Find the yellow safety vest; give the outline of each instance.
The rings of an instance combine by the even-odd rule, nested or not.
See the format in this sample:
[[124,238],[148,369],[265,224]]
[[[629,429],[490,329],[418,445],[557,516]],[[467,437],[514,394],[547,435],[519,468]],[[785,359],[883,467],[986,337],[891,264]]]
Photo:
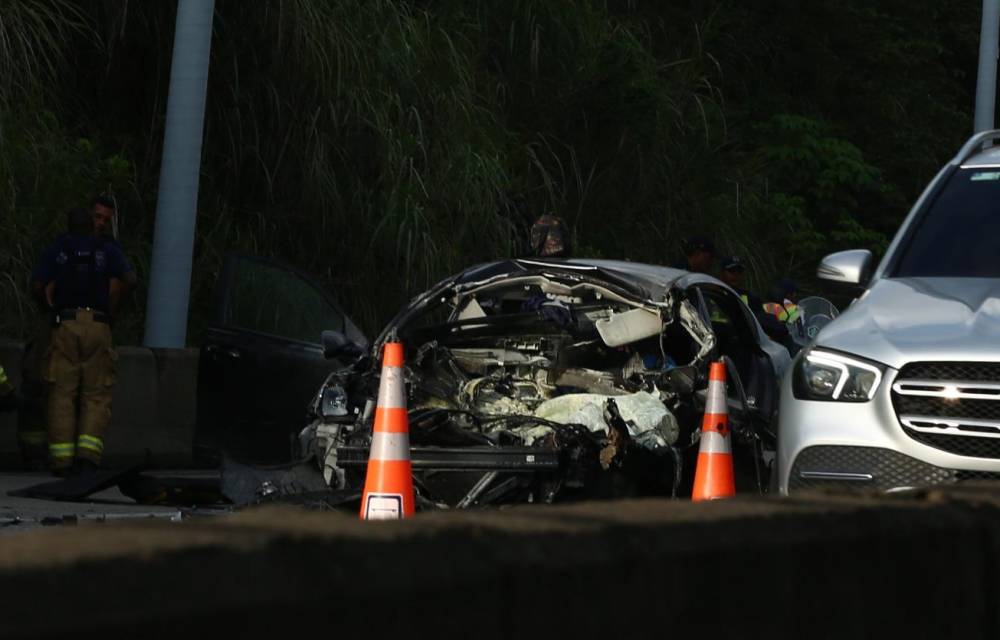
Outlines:
[[763,304],[765,312],[774,316],[780,321],[786,323],[793,322],[797,320],[799,316],[799,310],[796,304],[785,304],[774,302]]

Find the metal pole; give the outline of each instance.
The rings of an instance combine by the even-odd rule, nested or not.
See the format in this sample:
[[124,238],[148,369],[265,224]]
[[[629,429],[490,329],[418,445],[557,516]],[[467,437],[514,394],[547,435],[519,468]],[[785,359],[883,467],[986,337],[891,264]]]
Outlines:
[[995,128],[995,108],[998,50],[998,31],[1000,31],[1000,0],[983,0],[983,7],[975,109],[974,124],[974,133],[990,130]]
[[160,176],[144,343],[148,347],[180,348],[185,346],[198,192],[204,119],[214,7],[215,0],[178,0],[163,151]]

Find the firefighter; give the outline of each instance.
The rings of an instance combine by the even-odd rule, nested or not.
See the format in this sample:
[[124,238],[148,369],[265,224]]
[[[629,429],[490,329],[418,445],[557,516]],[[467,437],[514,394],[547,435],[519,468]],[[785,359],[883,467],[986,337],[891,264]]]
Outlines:
[[[22,391],[25,399],[20,408],[18,423],[18,441],[23,461],[33,468],[43,467],[47,458],[47,441],[48,423],[46,414],[48,385],[41,374],[49,348],[54,319],[45,300],[42,281],[37,270],[32,277],[33,296],[40,304],[35,331],[25,348],[22,363]],[[99,194],[90,199],[90,210],[94,223],[94,234],[121,249],[115,236],[117,210],[116,201],[111,195]],[[126,271],[125,288],[133,288],[136,282],[134,271],[129,267]],[[44,256],[40,264],[47,262]]]
[[558,257],[565,258],[570,257],[569,229],[561,217],[551,214],[544,214],[538,218],[532,226],[530,232],[531,254],[536,257]]
[[104,433],[110,421],[112,394],[117,377],[117,356],[112,345],[111,320],[121,294],[132,280],[131,269],[117,245],[95,234],[95,226],[91,211],[76,209],[68,213],[68,234],[60,237],[52,248],[45,253],[36,271],[45,305],[50,309],[55,320],[48,356],[43,367],[43,377],[48,383],[48,427],[49,463],[54,475],[61,476],[71,473],[90,473],[98,468],[104,446]]
[[115,199],[107,195],[101,194],[92,198],[90,203],[91,211],[94,220],[95,234],[108,240],[117,243],[115,232],[117,209]]

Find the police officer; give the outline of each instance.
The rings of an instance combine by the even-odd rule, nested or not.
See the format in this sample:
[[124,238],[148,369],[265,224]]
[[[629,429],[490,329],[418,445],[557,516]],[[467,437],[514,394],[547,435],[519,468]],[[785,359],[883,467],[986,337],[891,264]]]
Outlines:
[[763,302],[756,296],[744,288],[745,270],[745,266],[738,256],[733,255],[723,258],[721,265],[720,279],[736,291],[747,305],[756,312],[763,310]]
[[110,323],[125,283],[132,279],[131,269],[117,245],[94,234],[95,226],[91,211],[76,209],[68,213],[69,233],[60,237],[44,255],[36,271],[43,289],[44,301],[55,317],[48,357],[43,368],[43,376],[49,384],[48,417],[49,462],[54,475],[65,475],[72,470],[83,473],[95,470],[99,465],[104,446],[104,433],[110,420],[112,393],[117,376],[117,356],[113,349]]
[[559,257],[566,258],[570,256],[569,230],[565,222],[561,217],[551,214],[543,214],[533,224],[530,231],[531,254],[536,257]]
[[681,260],[675,263],[674,267],[680,269],[698,273],[707,273],[711,271],[715,258],[715,246],[711,239],[703,235],[694,235],[686,239],[683,246],[684,255]]
[[735,290],[754,315],[765,332],[772,338],[784,343],[788,338],[788,330],[784,323],[779,321],[766,311],[766,307],[762,300],[744,287],[745,271],[745,266],[739,257],[734,255],[724,258],[721,263],[720,279]]

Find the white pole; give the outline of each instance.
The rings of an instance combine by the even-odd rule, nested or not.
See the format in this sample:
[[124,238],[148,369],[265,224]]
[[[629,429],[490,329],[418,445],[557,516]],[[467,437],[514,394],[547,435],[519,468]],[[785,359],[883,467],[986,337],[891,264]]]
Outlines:
[[185,347],[200,169],[205,107],[215,0],[178,0],[175,33],[166,116],[166,123],[159,186],[144,342],[147,347],[181,348]]
[[974,124],[974,133],[990,130],[995,128],[995,108],[998,50],[998,31],[1000,23],[1000,0],[983,0],[983,7],[975,109]]

